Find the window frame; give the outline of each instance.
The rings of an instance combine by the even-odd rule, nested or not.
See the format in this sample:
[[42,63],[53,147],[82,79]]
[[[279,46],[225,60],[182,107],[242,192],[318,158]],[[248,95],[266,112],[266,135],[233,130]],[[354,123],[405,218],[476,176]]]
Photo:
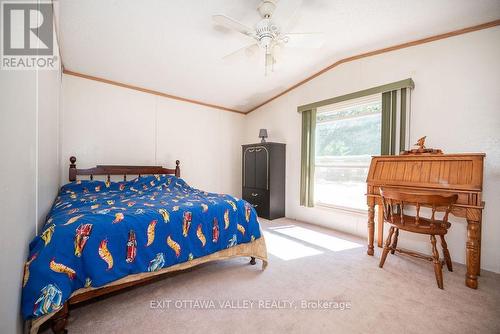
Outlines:
[[[352,107],[374,103],[379,103],[382,109],[382,92],[368,95],[339,102],[325,105],[316,109],[315,135],[318,133],[318,125],[333,121],[326,121],[322,122],[317,120],[318,116],[324,113],[337,112]],[[315,195],[317,187],[316,184],[316,178],[314,177],[313,183],[315,183],[313,191],[314,206],[322,207],[328,209],[333,209],[353,213],[366,214],[368,207],[364,209],[323,202],[317,199]],[[316,152],[314,152],[314,168],[316,172],[318,167],[329,167],[327,166],[322,166],[317,164],[316,159]],[[382,126],[382,110],[380,110],[379,114],[381,124]],[[344,119],[353,118],[358,118],[366,115],[360,115],[362,116],[349,117]],[[377,155],[381,155],[381,148],[379,148]],[[369,168],[369,161],[366,167]]]
[[[317,108],[331,104],[354,99],[378,93],[382,93],[382,127],[381,155],[393,154],[409,147],[411,110],[411,91],[415,88],[415,84],[411,78],[362,90],[355,92],[303,105],[297,106],[297,112],[302,115],[301,150],[300,185],[300,206],[309,207],[314,207],[314,181],[310,182],[314,177],[314,162],[315,156],[310,152],[314,149],[315,143],[315,116]],[[384,136],[385,124],[392,124],[389,128],[391,133]],[[391,103],[384,103],[384,97],[390,97]],[[384,141],[388,135],[389,141]],[[393,124],[397,124],[394,130]],[[395,97],[396,103],[393,102]],[[389,145],[383,144],[388,142]]]

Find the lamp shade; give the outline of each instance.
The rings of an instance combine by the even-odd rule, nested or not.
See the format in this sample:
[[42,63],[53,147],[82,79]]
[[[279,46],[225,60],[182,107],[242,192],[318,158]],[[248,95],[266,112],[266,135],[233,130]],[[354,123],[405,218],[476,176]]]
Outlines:
[[266,138],[268,137],[267,130],[268,129],[260,129],[259,132],[259,137],[262,138]]

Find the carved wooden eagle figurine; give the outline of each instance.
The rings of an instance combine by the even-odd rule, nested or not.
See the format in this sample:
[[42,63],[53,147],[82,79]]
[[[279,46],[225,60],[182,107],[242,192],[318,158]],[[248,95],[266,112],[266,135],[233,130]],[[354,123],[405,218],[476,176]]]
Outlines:
[[419,149],[423,149],[427,148],[425,146],[425,142],[426,136],[424,136],[417,140],[417,143],[414,145],[419,147]]
[[416,144],[414,146],[418,147],[419,148],[414,148],[410,150],[400,152],[401,155],[422,154],[443,154],[442,150],[440,149],[425,148],[425,142],[426,136],[425,136],[418,139]]

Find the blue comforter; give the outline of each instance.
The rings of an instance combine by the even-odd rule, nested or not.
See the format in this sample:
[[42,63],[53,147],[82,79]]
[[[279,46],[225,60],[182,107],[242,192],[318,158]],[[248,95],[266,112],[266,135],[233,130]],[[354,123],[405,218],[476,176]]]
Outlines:
[[73,291],[83,287],[99,287],[131,274],[156,271],[168,266],[198,258],[241,243],[247,243],[261,236],[255,210],[246,202],[231,196],[204,192],[190,187],[181,179],[174,176],[156,175],[138,178],[127,182],[78,181],[63,186],[48,217],[42,233],[31,242],[29,256],[24,268],[22,303],[22,313],[25,320],[55,311],[67,300]]

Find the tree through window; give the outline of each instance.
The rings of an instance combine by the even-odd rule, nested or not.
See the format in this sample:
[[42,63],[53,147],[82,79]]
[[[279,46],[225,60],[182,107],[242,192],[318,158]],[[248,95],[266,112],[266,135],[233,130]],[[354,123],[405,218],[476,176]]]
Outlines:
[[358,209],[366,209],[366,199],[364,195],[366,191],[366,178],[370,162],[371,156],[380,154],[381,132],[381,95],[377,94],[358,99],[347,101],[318,108],[316,119],[315,166],[315,174],[314,197],[316,202],[321,204]]

